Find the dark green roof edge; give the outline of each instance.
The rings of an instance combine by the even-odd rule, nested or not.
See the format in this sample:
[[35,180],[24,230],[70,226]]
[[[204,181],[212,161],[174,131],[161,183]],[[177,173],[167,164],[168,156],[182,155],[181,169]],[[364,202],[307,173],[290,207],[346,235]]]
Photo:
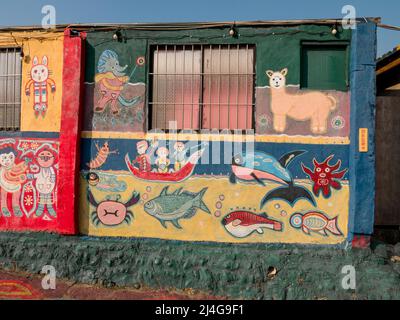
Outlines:
[[[186,29],[207,28],[229,26],[233,25],[238,26],[262,26],[287,25],[316,24],[322,25],[341,24],[342,18],[338,18],[334,19],[314,19],[292,20],[266,20],[244,21],[203,22],[179,22],[157,23],[96,23],[74,24],[62,24],[56,25],[54,29],[43,29],[40,25],[32,26],[0,26],[0,31],[6,32],[27,31],[39,31],[37,30],[59,32],[67,28],[76,29],[82,31],[93,29],[111,29],[124,28],[154,30],[173,30]],[[376,17],[362,17],[355,20],[360,23],[371,22],[379,24],[382,18]]]

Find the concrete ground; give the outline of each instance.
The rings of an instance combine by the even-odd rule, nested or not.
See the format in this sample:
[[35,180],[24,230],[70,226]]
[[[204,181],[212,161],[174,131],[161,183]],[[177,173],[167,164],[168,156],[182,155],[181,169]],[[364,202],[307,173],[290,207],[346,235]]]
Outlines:
[[0,269],[0,300],[57,300],[61,299],[66,300],[196,300],[223,299],[203,294],[193,290],[178,291],[176,290],[154,290],[146,288],[135,289],[133,288],[106,288],[99,286],[79,284],[67,281],[57,280],[55,290],[43,290],[41,284],[42,280],[42,276],[29,274],[24,272],[13,272]]

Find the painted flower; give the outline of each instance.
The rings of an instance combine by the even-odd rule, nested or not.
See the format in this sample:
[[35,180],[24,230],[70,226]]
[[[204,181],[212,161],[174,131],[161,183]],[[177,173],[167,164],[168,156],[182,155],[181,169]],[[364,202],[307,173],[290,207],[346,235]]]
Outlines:
[[24,151],[25,150],[29,149],[29,144],[27,142],[23,142],[21,145],[21,147]]
[[269,116],[265,114],[263,114],[258,117],[257,122],[260,127],[265,129],[270,127],[271,120]]
[[29,206],[33,205],[33,197],[30,195],[29,195],[25,197],[24,200],[25,205]]
[[34,150],[36,150],[39,146],[40,145],[36,142],[32,142],[31,144],[31,148]]
[[28,184],[24,186],[24,190],[27,192],[32,192],[33,190],[32,186],[29,184]]
[[143,66],[145,63],[145,57],[143,56],[139,56],[136,60],[136,64],[139,66]]
[[345,121],[343,117],[341,116],[337,116],[333,118],[331,122],[332,128],[336,129],[337,130],[343,129],[345,125]]

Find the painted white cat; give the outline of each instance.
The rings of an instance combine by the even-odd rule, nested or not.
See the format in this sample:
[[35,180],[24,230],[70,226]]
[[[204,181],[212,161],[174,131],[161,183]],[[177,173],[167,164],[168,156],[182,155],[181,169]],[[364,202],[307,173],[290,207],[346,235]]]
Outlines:
[[53,94],[56,90],[56,85],[54,80],[49,77],[51,73],[48,67],[48,57],[44,55],[40,64],[38,57],[36,55],[33,59],[32,66],[30,73],[30,79],[27,83],[25,87],[25,95],[30,96],[32,88],[34,92],[34,105],[33,107],[36,118],[41,114],[43,118],[47,112],[48,106],[48,100],[49,98],[48,89],[49,86]]

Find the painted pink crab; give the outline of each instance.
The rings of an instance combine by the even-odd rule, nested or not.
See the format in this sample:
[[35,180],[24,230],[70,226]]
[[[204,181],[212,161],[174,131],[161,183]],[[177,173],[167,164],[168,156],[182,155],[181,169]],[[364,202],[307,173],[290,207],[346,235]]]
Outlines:
[[303,171],[308,175],[313,182],[313,192],[317,197],[322,189],[323,197],[328,198],[331,194],[331,187],[336,190],[340,190],[342,186],[341,187],[340,179],[342,179],[346,173],[347,169],[337,172],[337,171],[341,166],[341,159],[334,165],[329,165],[329,162],[333,159],[334,155],[331,155],[322,162],[321,163],[317,162],[315,158],[313,159],[314,167],[314,172],[310,169],[302,164]]
[[116,226],[121,224],[125,222],[129,225],[131,222],[133,217],[133,213],[127,209],[134,205],[140,200],[140,193],[134,191],[132,195],[129,200],[125,203],[120,202],[121,195],[117,195],[113,200],[111,196],[109,196],[103,201],[99,203],[96,201],[90,189],[88,189],[88,199],[91,205],[93,205],[97,210],[91,213],[92,223],[97,226],[101,223],[106,226]]

